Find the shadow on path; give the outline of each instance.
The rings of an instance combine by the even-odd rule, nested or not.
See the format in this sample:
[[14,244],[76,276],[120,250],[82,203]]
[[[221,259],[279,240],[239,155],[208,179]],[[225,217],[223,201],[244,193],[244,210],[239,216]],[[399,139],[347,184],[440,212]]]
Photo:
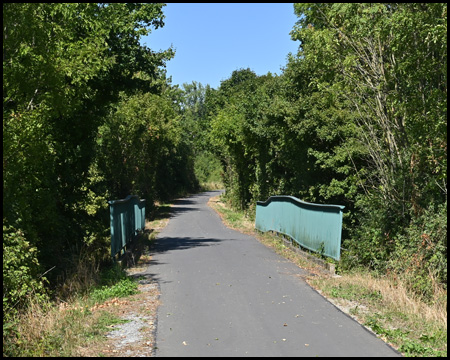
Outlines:
[[182,250],[195,247],[206,246],[210,246],[223,240],[211,238],[207,238],[175,237],[162,237],[157,239],[156,243],[153,246],[152,251],[159,253],[165,252],[173,250]]

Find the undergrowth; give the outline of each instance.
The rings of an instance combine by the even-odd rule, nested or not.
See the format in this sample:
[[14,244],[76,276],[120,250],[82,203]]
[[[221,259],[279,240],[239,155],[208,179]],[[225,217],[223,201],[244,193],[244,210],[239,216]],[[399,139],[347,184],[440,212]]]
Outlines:
[[[29,305],[25,309],[10,316],[3,326],[3,356],[12,357],[71,356],[77,356],[77,349],[87,342],[99,342],[104,341],[104,334],[111,330],[111,326],[123,322],[119,317],[107,311],[101,309],[100,304],[119,298],[126,297],[138,293],[138,281],[128,276],[118,263],[113,263],[97,273],[92,271],[90,280],[80,276],[78,280],[81,283],[75,284],[75,279],[70,279],[69,285],[60,292],[65,295],[65,300],[59,297],[43,302],[39,297],[34,300],[31,292]],[[79,268],[79,274],[88,274],[92,268],[92,264],[86,266],[86,270]],[[90,284],[87,289],[85,284]]]

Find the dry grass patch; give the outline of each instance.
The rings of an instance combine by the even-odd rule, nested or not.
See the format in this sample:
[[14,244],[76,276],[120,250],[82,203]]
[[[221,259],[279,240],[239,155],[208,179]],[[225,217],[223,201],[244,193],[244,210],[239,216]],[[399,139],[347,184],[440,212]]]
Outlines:
[[76,356],[78,346],[89,344],[93,345],[101,339],[101,334],[108,330],[107,326],[121,321],[111,314],[103,312],[92,312],[89,310],[90,306],[80,302],[74,302],[69,305],[55,306],[46,309],[39,305],[33,304],[19,317],[14,330],[15,336],[10,336],[6,349],[4,344],[4,356],[6,350],[8,356],[21,356],[32,357],[53,356],[57,357],[62,356]]
[[307,279],[309,283],[343,311],[349,314],[374,332],[385,341],[389,343],[405,355],[410,356],[447,356],[447,294],[442,290],[436,294],[435,302],[427,303],[410,292],[398,279],[386,276],[382,277],[376,277],[369,273],[356,272],[351,274],[345,274],[340,277],[318,277]]

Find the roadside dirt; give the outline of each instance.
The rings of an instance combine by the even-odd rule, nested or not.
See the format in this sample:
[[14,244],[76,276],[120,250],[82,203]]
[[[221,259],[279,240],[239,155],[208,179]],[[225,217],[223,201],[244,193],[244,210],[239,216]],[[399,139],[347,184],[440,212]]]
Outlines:
[[139,285],[140,293],[126,298],[126,300],[118,299],[114,299],[103,304],[99,308],[93,311],[105,310],[114,314],[127,322],[121,324],[111,325],[111,331],[106,334],[107,340],[95,344],[89,343],[87,347],[79,349],[80,356],[87,357],[96,357],[100,356],[113,357],[130,357],[153,356],[155,342],[156,320],[156,312],[159,302],[159,292],[157,284],[152,281],[147,284],[143,283]]
[[[106,338],[98,342],[90,342],[78,350],[79,356],[86,357],[149,357],[154,356],[157,319],[157,309],[160,303],[159,299],[160,293],[158,283],[145,273],[152,260],[149,249],[149,241],[140,241],[136,247],[132,249],[125,259],[125,270],[129,276],[138,279],[138,287],[139,293],[125,298],[115,298],[89,309],[93,312],[98,311],[108,311],[124,321],[124,323],[111,325],[111,330],[106,334]],[[146,224],[146,238],[154,236],[166,226],[169,221],[168,217],[157,221]]]

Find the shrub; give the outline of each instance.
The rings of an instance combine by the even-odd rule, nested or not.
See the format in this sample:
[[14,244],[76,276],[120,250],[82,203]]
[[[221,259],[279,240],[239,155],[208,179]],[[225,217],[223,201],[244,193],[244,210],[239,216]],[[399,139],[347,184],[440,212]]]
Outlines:
[[411,221],[410,225],[405,232],[397,237],[395,242],[396,246],[396,250],[388,263],[388,267],[404,279],[414,291],[428,299],[433,299],[436,288],[436,286],[446,288],[447,286],[447,202],[438,206],[431,205],[419,216]]
[[48,296],[44,289],[45,278],[38,275],[40,269],[37,257],[37,248],[30,245],[21,229],[17,229],[6,224],[4,219],[3,224],[3,304],[4,322],[11,318],[22,308],[26,307],[32,294],[34,300],[43,301],[47,300]]

